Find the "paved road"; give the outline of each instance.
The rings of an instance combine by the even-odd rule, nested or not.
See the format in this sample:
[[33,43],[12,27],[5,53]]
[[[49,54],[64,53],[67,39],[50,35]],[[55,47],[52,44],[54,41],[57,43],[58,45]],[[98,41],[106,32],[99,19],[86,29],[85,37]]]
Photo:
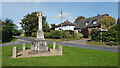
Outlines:
[[[88,49],[92,49],[105,51],[114,52],[120,52],[119,48],[120,50],[120,48],[116,47],[112,47],[100,46],[93,46],[80,44],[71,43],[63,42],[56,42],[57,45],[69,46],[74,47],[83,48]],[[34,39],[24,37],[18,36],[15,37],[19,39],[21,39],[15,43],[2,44],[4,45],[1,46],[8,46],[12,45],[21,44],[24,42],[29,43],[32,41],[34,41]],[[46,41],[49,43],[54,43],[51,41]]]
[[91,39],[81,39],[79,40],[67,41],[63,41],[66,43],[70,43],[77,44],[81,44],[86,45],[86,42]]

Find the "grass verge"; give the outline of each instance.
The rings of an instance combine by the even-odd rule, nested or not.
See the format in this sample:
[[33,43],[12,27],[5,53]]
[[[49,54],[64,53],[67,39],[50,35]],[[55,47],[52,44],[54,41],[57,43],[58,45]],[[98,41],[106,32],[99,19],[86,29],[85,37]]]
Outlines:
[[[21,58],[11,58],[12,54],[12,50],[14,46],[3,46],[2,49],[2,61],[3,59],[2,64],[4,66],[118,66],[118,53],[109,52],[105,51],[96,50],[88,49],[79,48],[66,46],[63,46],[63,54],[65,55],[59,56],[47,56],[37,57]],[[22,48],[22,45],[14,45],[17,46],[19,50]],[[30,44],[26,44],[26,47],[29,48],[30,48]],[[52,47],[52,45],[49,46]]]
[[14,37],[7,42],[2,42],[2,44],[4,44],[17,41],[18,39]]

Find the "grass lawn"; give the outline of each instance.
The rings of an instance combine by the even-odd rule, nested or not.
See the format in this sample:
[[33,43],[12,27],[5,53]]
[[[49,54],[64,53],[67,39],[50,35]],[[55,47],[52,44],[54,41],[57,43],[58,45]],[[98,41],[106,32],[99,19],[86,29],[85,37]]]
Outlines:
[[[96,50],[88,49],[77,48],[73,47],[63,46],[63,51],[64,55],[60,56],[47,56],[37,57],[21,58],[10,58],[12,55],[12,50],[13,46],[3,46],[2,49],[2,65],[5,66],[118,66],[118,53],[109,52],[105,51]],[[20,51],[21,47],[22,49],[22,45],[16,45]],[[28,47],[26,48],[30,48],[30,44],[25,45]],[[51,48],[51,45],[50,46]]]
[[105,44],[107,43],[103,42],[99,42],[93,41],[89,41],[85,44],[92,45],[103,46],[110,46]]
[[2,44],[13,42],[19,39],[15,38],[14,36],[11,40],[10,38],[10,41],[6,42],[2,42]]

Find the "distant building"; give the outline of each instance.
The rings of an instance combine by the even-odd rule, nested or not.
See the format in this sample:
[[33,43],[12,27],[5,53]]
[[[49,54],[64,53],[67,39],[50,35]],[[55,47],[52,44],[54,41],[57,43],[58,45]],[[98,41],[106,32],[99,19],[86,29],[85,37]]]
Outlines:
[[108,16],[110,15],[106,14],[101,15],[99,14],[96,16],[83,19],[80,19],[79,22],[78,20],[74,29],[74,33],[82,32],[81,33],[85,36],[83,37],[88,37],[90,33],[91,29],[96,28],[100,28],[100,24],[99,22],[104,16]]
[[72,23],[67,20],[63,22],[62,25],[62,29],[61,27],[61,23],[56,26],[55,30],[73,30],[74,31],[75,24]]

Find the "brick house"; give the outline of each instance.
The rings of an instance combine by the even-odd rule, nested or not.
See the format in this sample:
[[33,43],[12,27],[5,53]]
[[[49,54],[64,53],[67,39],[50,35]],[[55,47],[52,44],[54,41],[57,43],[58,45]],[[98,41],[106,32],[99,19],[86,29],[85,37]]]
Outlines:
[[108,14],[104,14],[102,15],[98,14],[97,16],[89,17],[90,18],[80,19],[80,20],[76,22],[76,25],[74,29],[74,33],[82,32],[81,33],[85,36],[83,37],[88,37],[90,34],[91,29],[96,28],[100,28],[101,27],[99,21],[105,16],[110,16]]

